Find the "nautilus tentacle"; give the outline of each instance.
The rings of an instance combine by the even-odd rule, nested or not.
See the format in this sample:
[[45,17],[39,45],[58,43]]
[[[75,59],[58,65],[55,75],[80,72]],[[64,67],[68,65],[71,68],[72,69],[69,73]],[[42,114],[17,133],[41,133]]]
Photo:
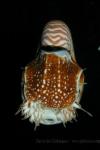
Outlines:
[[79,103],[82,95],[84,84],[84,78],[83,69],[78,65],[76,60],[73,46],[72,39],[70,31],[68,27],[64,22],[60,21],[51,21],[45,26],[41,39],[41,45],[39,53],[37,57],[30,63],[25,67],[25,70],[23,76],[23,104],[21,107],[22,114],[26,117],[24,118],[29,118],[30,122],[34,122],[37,127],[41,122],[41,124],[52,125],[50,124],[66,123],[71,120],[76,118],[76,110],[77,108],[82,110],[84,111],[86,110],[82,109]]

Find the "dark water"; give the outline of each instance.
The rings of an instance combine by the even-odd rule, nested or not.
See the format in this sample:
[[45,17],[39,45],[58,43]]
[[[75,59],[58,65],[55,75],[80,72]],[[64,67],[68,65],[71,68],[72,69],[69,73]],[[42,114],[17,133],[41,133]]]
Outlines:
[[[9,131],[13,132],[13,138],[18,141],[29,141],[33,143],[82,143],[91,142],[89,143],[95,142],[100,143],[100,122],[99,124],[100,116],[100,51],[97,50],[100,44],[100,37],[99,6],[95,1],[91,0],[83,3],[76,2],[68,3],[55,1],[48,1],[45,3],[41,3],[41,5],[36,4],[28,6],[17,6],[13,7],[13,11],[9,9],[7,16],[8,20],[8,28],[3,28],[5,29],[4,33],[8,40],[9,52],[6,53],[10,55],[8,63],[10,62],[9,73],[9,85],[11,85],[9,89],[11,96],[9,100],[9,108],[8,112],[9,118],[9,127],[12,129]],[[77,121],[73,121],[73,123],[68,123],[65,129],[62,124],[53,126],[46,126],[42,125],[38,127],[36,131],[34,131],[34,123],[33,125],[28,122],[28,120],[21,120],[20,114],[16,116],[14,114],[17,110],[22,101],[21,98],[21,77],[24,66],[33,59],[36,50],[39,44],[42,31],[43,27],[48,21],[54,19],[60,19],[66,22],[71,30],[75,50],[76,58],[78,62],[82,68],[86,68],[85,72],[85,79],[88,84],[85,87],[83,95],[81,102],[82,107],[92,113],[93,117],[91,117],[79,110],[78,111]]]

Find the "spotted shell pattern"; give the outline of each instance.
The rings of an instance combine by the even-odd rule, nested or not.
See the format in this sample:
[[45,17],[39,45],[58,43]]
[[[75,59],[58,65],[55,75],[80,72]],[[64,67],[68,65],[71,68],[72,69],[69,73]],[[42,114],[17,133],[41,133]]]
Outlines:
[[40,54],[38,60],[37,58],[35,59],[25,67],[25,70],[23,74],[23,103],[21,107],[22,114],[26,117],[24,118],[29,118],[30,122],[34,122],[36,126],[40,125],[41,124],[49,125],[61,123],[65,124],[66,123],[71,120],[76,118],[76,108],[82,109],[81,108],[80,104],[79,104],[83,89],[84,83],[84,77],[83,70],[77,63],[75,57],[72,39],[70,31],[67,25],[63,22],[58,20],[48,22],[44,28],[43,33],[41,39],[41,46],[47,47],[45,46],[56,47],[62,47],[61,51],[57,52],[48,52],[44,50],[41,49]]

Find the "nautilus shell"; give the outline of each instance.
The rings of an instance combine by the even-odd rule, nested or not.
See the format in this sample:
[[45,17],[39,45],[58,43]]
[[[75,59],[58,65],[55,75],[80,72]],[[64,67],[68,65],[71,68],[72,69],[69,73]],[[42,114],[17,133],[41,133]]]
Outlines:
[[52,125],[62,123],[64,124],[71,120],[76,118],[76,110],[77,108],[84,110],[79,103],[82,95],[84,84],[84,75],[83,70],[78,64],[76,60],[73,45],[71,34],[69,29],[67,25],[63,22],[58,20],[48,22],[44,28],[41,39],[41,45],[38,51],[36,58],[32,60],[32,62],[28,64],[25,68],[23,75],[22,81],[23,85],[22,90],[23,103],[21,107],[21,111],[25,118],[29,118],[29,121],[33,123],[37,126],[41,124],[48,125]]

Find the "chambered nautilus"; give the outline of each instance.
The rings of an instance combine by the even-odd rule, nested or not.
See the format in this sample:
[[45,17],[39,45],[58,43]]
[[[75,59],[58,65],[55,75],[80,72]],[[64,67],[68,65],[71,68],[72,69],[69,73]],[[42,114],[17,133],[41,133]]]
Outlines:
[[42,34],[40,47],[37,54],[36,58],[32,60],[32,62],[27,65],[26,65],[25,69],[23,73],[22,84],[23,82],[22,93],[23,103],[20,108],[21,111],[25,118],[29,118],[30,123],[35,123],[36,127],[40,125],[41,124],[48,125],[52,125],[62,123],[64,124],[76,118],[76,109],[80,109],[86,112],[91,116],[91,114],[83,109],[79,103],[82,95],[84,84],[84,75],[83,70],[78,64],[76,60],[73,45],[71,34],[69,29],[67,25],[62,21],[57,20],[53,20],[46,24],[46,26],[45,26]]

